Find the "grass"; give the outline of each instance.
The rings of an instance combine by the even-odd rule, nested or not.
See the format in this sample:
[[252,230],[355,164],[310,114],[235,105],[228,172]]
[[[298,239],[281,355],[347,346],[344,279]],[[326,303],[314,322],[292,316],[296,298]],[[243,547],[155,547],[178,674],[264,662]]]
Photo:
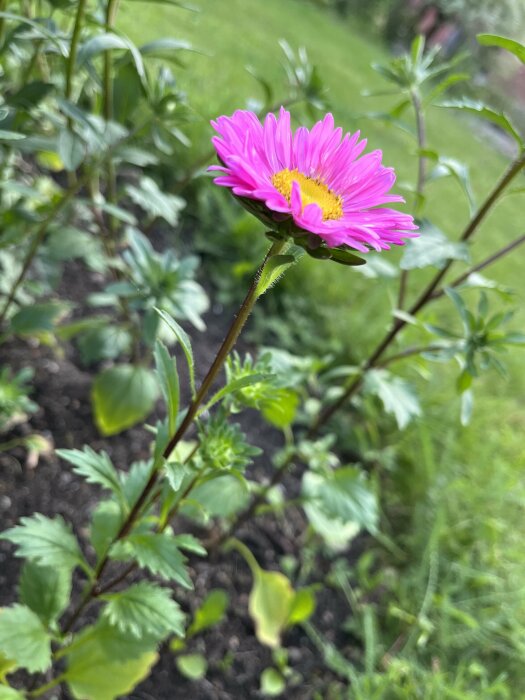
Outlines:
[[[385,49],[362,34],[361,29],[318,9],[313,3],[296,0],[196,0],[201,12],[195,13],[152,3],[123,3],[119,27],[139,43],[166,35],[189,39],[202,54],[188,55],[186,69],[178,72],[181,87],[186,90],[197,119],[192,128],[195,155],[205,152],[210,134],[208,119],[246,105],[248,99],[260,96],[258,85],[244,68],[250,64],[275,86],[276,96],[283,93],[283,77],[277,40],[285,38],[293,47],[305,46],[324,80],[336,120],[350,131],[360,127],[371,148],[382,148],[385,162],[397,168],[399,183],[415,180],[417,161],[413,141],[403,132],[359,115],[388,107],[388,100],[362,97],[362,90],[383,87],[382,79],[370,69],[371,62],[387,60]],[[422,505],[444,482],[440,509],[450,495],[451,507],[446,511],[451,523],[468,524],[478,532],[480,541],[471,545],[487,547],[477,563],[503,578],[511,567],[513,581],[525,575],[525,557],[514,536],[520,525],[525,485],[519,471],[525,464],[525,449],[522,437],[525,430],[525,374],[521,370],[521,355],[519,349],[509,356],[510,379],[506,381],[494,374],[486,375],[477,386],[475,415],[469,429],[458,428],[459,401],[454,398],[454,373],[439,366],[430,377],[422,377],[414,363],[406,365],[405,375],[419,381],[426,409],[425,422],[406,431],[400,448],[423,468],[430,451],[438,452],[445,441],[449,447],[447,464],[434,460],[427,482],[421,473],[410,473],[405,484],[398,483],[399,494],[420,480]],[[329,276],[322,263],[305,261],[290,277],[290,289],[303,289],[305,279],[312,299],[321,299],[326,309],[326,332],[350,348],[349,355],[360,355],[380,337],[387,319],[384,284],[374,284],[355,273],[331,264]],[[481,202],[505,168],[508,160],[491,148],[472,123],[435,107],[428,112],[428,145],[444,155],[463,161],[469,166],[476,199]],[[426,215],[452,238],[457,238],[469,217],[466,202],[454,182],[442,181],[429,185]],[[491,250],[520,235],[520,199],[509,196],[491,213],[477,235],[471,253],[477,261]],[[522,268],[523,252],[519,252],[493,266],[490,277],[518,290],[517,306],[523,298]],[[446,302],[439,302],[431,313],[432,320],[454,324]],[[412,290],[428,273],[412,274],[410,286]],[[432,436],[430,449],[420,439],[421,428]],[[514,327],[523,326],[523,310],[516,317]],[[395,299],[395,285],[386,288],[391,300]],[[388,259],[395,261],[400,255],[395,251]],[[465,561],[475,564],[463,550]],[[449,526],[447,537],[455,540]]]

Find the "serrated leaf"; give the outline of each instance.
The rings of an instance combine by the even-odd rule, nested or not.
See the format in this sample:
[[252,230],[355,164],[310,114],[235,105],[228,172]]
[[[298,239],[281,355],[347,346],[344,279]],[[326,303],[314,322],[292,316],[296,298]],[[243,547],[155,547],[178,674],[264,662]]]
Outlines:
[[33,673],[46,671],[51,664],[51,656],[50,637],[38,615],[25,605],[15,605],[9,608],[0,609],[0,650],[20,667],[24,668]]
[[69,527],[59,515],[52,519],[37,513],[30,517],[20,518],[20,524],[2,533],[0,539],[8,540],[18,546],[16,556],[35,560],[45,566],[50,566],[66,570],[73,569],[77,564],[85,565],[77,540]]
[[190,384],[192,391],[192,395],[195,395],[195,384],[194,361],[193,352],[190,337],[171,315],[161,309],[155,308],[157,312],[170,329],[175,335],[181,346],[185,355],[189,372]]
[[180,393],[179,381],[176,362],[175,358],[172,358],[164,344],[157,339],[154,352],[156,369],[159,378],[162,392],[164,396],[167,408],[169,433],[174,434],[179,409]]
[[113,492],[118,496],[122,495],[121,483],[118,474],[107,453],[103,451],[98,453],[88,446],[84,446],[82,450],[74,449],[59,449],[55,451],[57,455],[74,466],[73,471],[77,474],[84,477],[88,483],[97,484]]
[[420,229],[421,236],[410,240],[406,243],[404,253],[400,263],[401,268],[407,270],[426,267],[431,265],[440,268],[444,266],[449,259],[460,260],[468,262],[470,258],[467,244],[463,242],[454,242],[449,240],[442,231],[428,222],[424,222]]
[[184,636],[184,616],[178,604],[172,599],[169,591],[147,582],[141,582],[131,586],[122,592],[100,596],[108,602],[102,614],[111,624],[123,632],[128,632],[137,637],[146,634],[154,635],[161,639],[169,633],[173,633],[180,636]]
[[339,520],[342,524],[353,523],[373,533],[377,530],[378,520],[378,508],[376,496],[370,489],[359,470],[353,467],[344,467],[326,475],[313,474],[308,480],[303,481],[303,492],[307,499],[317,505],[327,517],[333,520]]
[[467,112],[483,118],[500,127],[512,136],[516,141],[521,149],[524,144],[522,137],[516,128],[505,113],[496,111],[480,102],[478,102],[465,98],[461,100],[452,100],[439,103],[435,106],[451,109],[455,109]]
[[404,380],[399,377],[393,375],[386,370],[379,369],[369,371],[365,377],[365,390],[369,393],[374,394],[380,398],[386,411],[395,416],[399,428],[402,429],[407,426],[410,421],[421,414],[421,407],[416,395],[410,385]]
[[145,418],[152,410],[158,395],[158,387],[153,371],[145,367],[137,367],[125,364],[116,366],[103,371],[96,377],[92,391],[92,398],[96,424],[100,431],[106,436],[115,434],[134,425]]
[[181,534],[179,535],[174,535],[174,540],[178,548],[195,554],[199,556],[206,556],[207,552],[200,542],[197,538],[190,534]]
[[128,644],[125,638],[115,645],[108,647],[104,626],[99,624],[88,628],[75,639],[74,647],[67,657],[67,669],[65,673],[65,679],[74,697],[80,700],[114,700],[118,697],[127,697],[138,683],[148,676],[151,669],[158,659],[158,655],[154,650],[138,654],[134,653],[131,658],[115,658],[113,651],[119,651]]
[[229,597],[226,591],[220,589],[216,589],[211,591],[206,597],[199,608],[196,610],[193,621],[187,631],[187,637],[191,637],[207,629],[220,623],[224,617],[229,603]]
[[186,559],[179,550],[173,536],[167,533],[149,533],[131,534],[112,548],[111,557],[117,559],[135,559],[140,567],[148,569],[152,574],[157,575],[166,580],[173,580],[189,590],[194,588],[185,565]]
[[19,590],[20,602],[25,605],[38,615],[43,624],[47,627],[58,618],[68,605],[71,591],[71,572],[42,565],[30,560],[25,563],[20,577]]

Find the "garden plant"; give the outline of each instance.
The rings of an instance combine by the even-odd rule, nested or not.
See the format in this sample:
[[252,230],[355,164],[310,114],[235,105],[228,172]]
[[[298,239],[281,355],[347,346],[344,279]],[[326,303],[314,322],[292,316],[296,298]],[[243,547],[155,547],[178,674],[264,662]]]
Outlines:
[[[134,0],[0,0],[0,459],[6,482],[20,487],[51,460],[67,480],[53,485],[65,507],[2,509],[1,562],[21,560],[17,582],[8,574],[0,608],[0,700],[61,697],[100,700],[122,697],[453,698],[514,698],[525,689],[518,671],[523,654],[522,591],[509,598],[516,577],[490,573],[501,552],[501,522],[487,513],[487,552],[476,539],[469,512],[451,535],[465,490],[484,507],[480,489],[462,473],[450,487],[440,460],[454,460],[455,438],[437,443],[428,430],[445,433],[424,394],[432,379],[444,383],[451,422],[465,433],[481,401],[474,402],[477,385],[509,377],[505,362],[525,343],[514,290],[489,277],[492,264],[519,253],[525,237],[519,229],[518,206],[503,241],[491,235],[502,200],[519,201],[525,161],[525,140],[506,113],[479,101],[469,82],[464,53],[448,61],[417,36],[405,55],[376,64],[367,100],[380,99],[386,108],[359,115],[363,132],[335,119],[330,110],[335,98],[305,49],[280,41],[284,79],[279,87],[259,69],[249,68],[255,96],[207,122],[181,87],[179,76],[207,51],[176,35],[134,43],[121,27],[118,13]],[[466,164],[435,148],[426,126],[430,111],[485,121],[512,140],[514,155],[482,197],[475,190]],[[93,440],[32,421],[42,410],[33,385],[65,372],[66,362],[86,381],[83,397],[65,396],[67,411],[93,423]],[[208,640],[243,608],[261,663],[252,677],[220,695],[239,669],[235,644],[218,659]],[[468,210],[468,221],[445,233],[430,217],[444,182]],[[414,157],[414,184],[401,181],[380,147],[399,128]],[[525,63],[525,45],[498,35],[481,34],[477,41],[488,51],[504,50]],[[353,330],[351,347],[328,336],[324,319],[335,313],[335,324]],[[270,556],[260,541],[282,534],[297,545]],[[159,691],[153,678],[169,658],[167,686]],[[158,0],[179,13],[201,14],[174,0]],[[292,647],[306,648],[315,662],[298,664]],[[331,307],[331,279],[348,306]],[[409,437],[419,446],[413,463],[403,456]],[[227,573],[243,572],[240,600]],[[496,478],[498,494],[509,494],[513,486]],[[331,595],[338,601],[338,618],[329,612]],[[367,145],[367,124],[380,148]],[[220,315],[219,331],[209,320]]]

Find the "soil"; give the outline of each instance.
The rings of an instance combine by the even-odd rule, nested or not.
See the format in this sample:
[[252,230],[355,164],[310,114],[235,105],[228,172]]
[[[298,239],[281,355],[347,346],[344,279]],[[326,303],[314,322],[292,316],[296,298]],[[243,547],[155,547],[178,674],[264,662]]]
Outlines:
[[[219,553],[215,558],[191,561],[190,572],[196,590],[191,593],[174,586],[174,597],[186,612],[192,612],[210,589],[224,588],[231,599],[227,617],[221,624],[192,640],[188,650],[204,653],[210,665],[205,680],[189,681],[178,672],[173,654],[167,647],[161,650],[160,659],[149,678],[130,693],[129,698],[149,700],[244,700],[260,697],[260,673],[272,663],[271,651],[257,641],[248,612],[248,597],[252,580],[246,563],[235,553]],[[124,470],[133,461],[146,458],[151,437],[142,428],[133,428],[111,438],[102,438],[93,423],[89,395],[94,372],[83,369],[72,346],[51,348],[31,342],[13,340],[0,346],[0,366],[7,365],[14,369],[30,366],[35,372],[32,398],[40,408],[28,421],[14,428],[10,437],[37,432],[46,437],[55,448],[89,445],[96,450],[106,450],[115,464]],[[99,492],[74,474],[50,452],[40,456],[36,466],[28,460],[25,450],[16,449],[9,453],[0,453],[0,531],[12,526],[22,517],[38,512],[51,516],[59,514],[72,524],[77,535],[85,544],[90,513],[98,501]],[[263,517],[242,527],[238,535],[250,548],[263,568],[278,569],[281,555],[300,555],[305,529],[302,512],[290,508],[284,518]],[[326,688],[335,678],[324,666],[321,656],[301,627],[288,630],[283,640],[297,681],[282,696],[290,700],[327,697]],[[340,630],[340,624],[349,614],[349,607],[337,591],[325,588],[317,593],[317,607],[313,621],[322,634],[350,658],[356,654],[355,640]],[[206,315],[207,331],[195,340],[196,366],[203,372],[207,369],[232,318],[232,312],[217,306]],[[60,288],[61,297],[82,304],[88,292],[100,288],[102,279],[76,263],[68,263]],[[9,605],[16,600],[16,588],[21,562],[14,557],[11,544],[0,541],[0,605]],[[281,434],[269,427],[264,427],[247,412],[243,426],[251,441],[272,451],[281,445]],[[250,469],[250,477],[258,479],[268,476],[268,466],[259,459]],[[329,563],[320,559],[315,566],[316,581],[320,580]],[[298,490],[297,477],[292,474],[284,484],[292,494]],[[46,697],[70,698],[67,690],[63,687]]]

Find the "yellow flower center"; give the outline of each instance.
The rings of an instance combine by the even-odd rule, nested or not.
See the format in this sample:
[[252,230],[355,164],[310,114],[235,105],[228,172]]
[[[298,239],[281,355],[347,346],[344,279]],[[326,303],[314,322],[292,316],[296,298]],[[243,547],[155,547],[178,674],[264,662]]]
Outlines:
[[343,214],[343,210],[342,206],[343,202],[342,197],[337,195],[319,178],[314,179],[306,176],[301,173],[296,169],[292,170],[285,168],[272,176],[272,184],[286,199],[290,204],[292,187],[293,182],[297,182],[300,188],[303,207],[313,203],[317,205],[321,208],[323,215],[323,220],[336,220],[342,218]]

